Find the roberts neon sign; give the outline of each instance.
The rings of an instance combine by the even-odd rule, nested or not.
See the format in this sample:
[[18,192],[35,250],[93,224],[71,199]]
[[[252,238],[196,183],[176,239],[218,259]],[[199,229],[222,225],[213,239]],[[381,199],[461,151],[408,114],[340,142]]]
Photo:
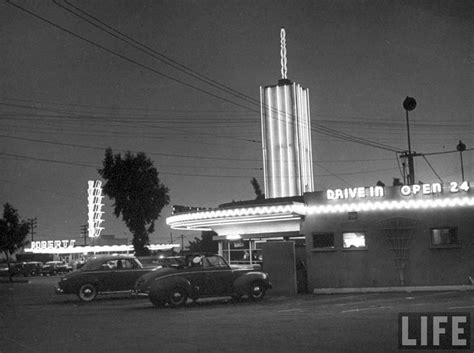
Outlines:
[[50,240],[48,241],[33,241],[31,244],[31,248],[32,250],[37,249],[53,249],[70,248],[74,247],[75,243],[75,240]]

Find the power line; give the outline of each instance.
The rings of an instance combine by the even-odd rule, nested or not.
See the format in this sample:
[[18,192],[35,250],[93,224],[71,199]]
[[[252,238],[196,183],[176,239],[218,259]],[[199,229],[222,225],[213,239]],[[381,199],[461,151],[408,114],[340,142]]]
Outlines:
[[[93,146],[78,144],[57,142],[52,141],[20,137],[16,136],[0,135],[0,137],[7,138],[15,139],[34,142],[44,143],[63,146],[75,147],[105,151],[107,147]],[[156,155],[168,157],[172,157],[194,159],[218,160],[227,161],[257,161],[254,159],[245,159],[217,157],[210,157],[191,155],[173,154],[169,153],[151,152],[145,152],[151,155]],[[140,153],[140,151],[128,150],[119,149],[115,149],[116,151],[123,152]]]
[[[245,106],[197,87],[189,84],[183,81],[162,73],[148,66],[142,64],[121,54],[107,48],[97,43],[82,36],[63,27],[19,5],[12,3],[11,0],[7,0],[7,3],[12,5],[25,12],[69,34],[103,50],[122,59],[146,69],[159,75],[170,79],[174,81],[202,92],[219,99],[255,112],[259,113],[259,111]],[[400,149],[362,138],[353,136],[322,126],[318,126],[318,129],[314,130],[314,131],[344,140],[372,147],[394,152],[400,151]]]
[[248,110],[253,110],[248,107],[235,102],[205,90],[164,73],[161,72],[153,68],[138,62],[121,54],[109,49],[98,43],[88,39],[83,36],[78,34],[35,13],[19,5],[14,3],[10,0],[6,0],[7,3],[25,12],[46,23],[67,33],[92,45],[124,60],[148,70],[156,74],[169,79],[190,88],[236,106],[238,106]]
[[[125,124],[150,128],[150,125],[144,124],[140,124],[135,121],[121,120],[113,119],[106,119],[109,117],[93,117],[85,115],[77,115],[69,118],[84,119],[91,119],[102,118],[108,121],[119,122]],[[180,133],[192,134],[199,135],[217,137],[214,133],[201,132],[179,129],[161,126],[160,129],[170,130],[171,131],[176,131]],[[0,105],[12,106],[30,109],[36,109],[57,112],[57,110],[44,108],[21,105],[8,103],[0,102]],[[247,142],[256,143],[262,142],[254,139],[241,138],[230,136],[220,136],[225,138]],[[59,119],[65,117],[63,116],[54,115],[53,118]]]
[[[73,5],[66,0],[63,1],[76,10],[98,22],[127,39],[132,41],[132,43],[126,41],[122,38],[114,34],[86,18],[58,3],[58,0],[53,0],[54,3],[69,12],[111,35],[123,41],[161,61],[166,63],[171,66],[185,72],[198,79],[212,85],[217,84],[217,87],[223,89],[228,93],[230,93],[244,99],[249,102],[259,106],[260,102],[252,98],[238,92],[213,80],[209,83],[209,78],[200,74],[193,70],[185,66],[180,64],[168,57],[124,34],[83,10],[78,7]],[[331,133],[335,137],[343,138],[344,137],[349,139],[353,142],[364,144],[368,146],[381,148],[390,151],[395,152],[400,151],[393,147],[353,136],[324,127],[318,124],[314,124],[321,130],[325,130],[326,133]],[[153,55],[141,48],[145,48],[153,53],[158,55]],[[139,45],[141,47],[137,47],[134,43]]]
[[[192,69],[184,65],[148,46],[127,35],[87,12],[65,0],[63,1],[78,12],[72,10],[59,3],[57,0],[52,0],[56,5],[64,9],[75,16],[82,19],[97,28],[145,53],[162,62],[200,81],[210,85],[245,101],[253,104],[259,106],[260,102],[227,86]],[[79,12],[88,17],[87,18],[79,14]],[[110,29],[111,31],[107,30],[106,28]],[[95,20],[98,23],[94,23]]]

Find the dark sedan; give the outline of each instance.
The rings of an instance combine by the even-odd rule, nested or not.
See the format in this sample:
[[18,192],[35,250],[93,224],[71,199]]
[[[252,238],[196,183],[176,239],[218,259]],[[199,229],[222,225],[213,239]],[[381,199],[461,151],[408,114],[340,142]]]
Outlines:
[[89,302],[95,299],[98,294],[102,294],[122,292],[132,292],[134,288],[135,283],[139,277],[152,270],[152,268],[144,268],[137,258],[130,256],[104,256],[98,258],[89,260],[86,264],[79,269],[68,274],[61,278],[55,289],[56,293],[61,294],[76,294],[83,302]]
[[219,255],[208,255],[195,254],[187,256],[179,265],[175,263],[158,268],[140,278],[136,284],[136,293],[147,295],[154,306],[161,306],[167,303],[172,307],[184,306],[188,298],[195,300],[202,297],[213,297],[230,296],[235,299],[239,299],[243,296],[247,296],[253,300],[259,300],[263,298],[266,292],[271,286],[268,274],[248,266],[231,266]]

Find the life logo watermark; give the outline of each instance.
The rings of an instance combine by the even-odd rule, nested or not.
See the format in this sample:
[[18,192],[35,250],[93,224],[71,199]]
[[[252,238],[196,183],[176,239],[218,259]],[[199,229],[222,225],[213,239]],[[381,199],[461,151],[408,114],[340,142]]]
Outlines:
[[470,313],[461,313],[457,312],[445,313],[412,313],[399,313],[398,320],[398,340],[400,349],[470,349],[471,343],[471,322]]

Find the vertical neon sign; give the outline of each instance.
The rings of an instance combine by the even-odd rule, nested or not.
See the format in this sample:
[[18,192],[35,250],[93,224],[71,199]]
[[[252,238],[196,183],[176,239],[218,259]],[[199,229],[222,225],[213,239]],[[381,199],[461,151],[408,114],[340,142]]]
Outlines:
[[102,182],[98,180],[94,181],[90,180],[88,184],[88,236],[94,238],[99,237],[101,232],[105,228],[101,227],[101,223],[103,222],[102,215],[105,212],[102,212],[103,203],[102,202],[103,197],[102,194]]
[[312,156],[309,93],[308,89],[304,89],[300,85],[290,81],[287,77],[286,40],[286,31],[282,28],[280,33],[282,74],[282,79],[274,86],[260,87],[263,162],[265,194],[266,198],[275,198],[301,195],[305,192],[314,191]]

